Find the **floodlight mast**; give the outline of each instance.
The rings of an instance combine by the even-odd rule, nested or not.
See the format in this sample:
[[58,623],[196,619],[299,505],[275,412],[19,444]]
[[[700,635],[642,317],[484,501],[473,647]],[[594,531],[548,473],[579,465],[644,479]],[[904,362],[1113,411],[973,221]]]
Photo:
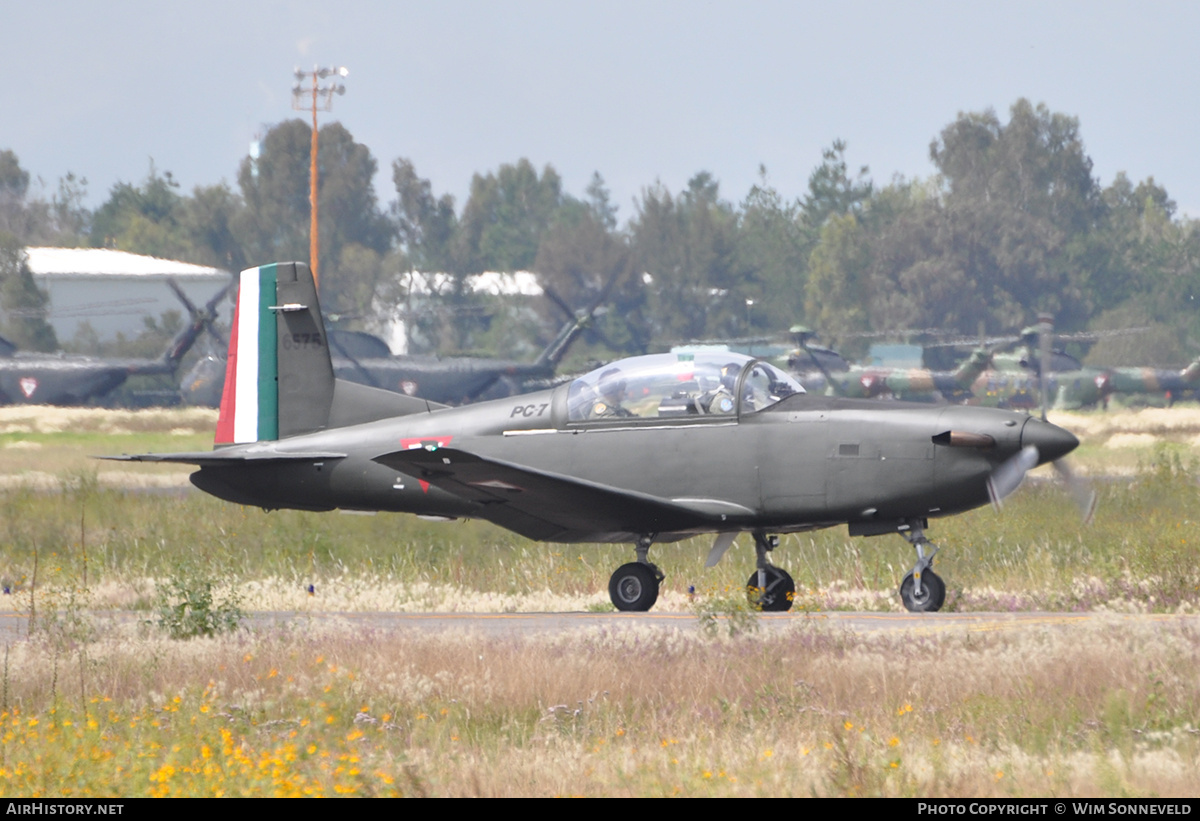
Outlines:
[[[310,265],[315,283],[319,284],[318,273],[319,258],[318,197],[318,134],[317,111],[331,111],[334,94],[345,94],[345,86],[339,83],[322,86],[318,81],[333,75],[346,78],[349,72],[346,67],[314,67],[311,71],[295,68],[294,75],[297,82],[293,87],[293,99],[292,106],[294,110],[311,111],[312,117],[310,182]],[[305,78],[310,80],[311,88],[306,90],[300,84]],[[311,102],[306,102],[309,95],[306,91],[311,93]]]

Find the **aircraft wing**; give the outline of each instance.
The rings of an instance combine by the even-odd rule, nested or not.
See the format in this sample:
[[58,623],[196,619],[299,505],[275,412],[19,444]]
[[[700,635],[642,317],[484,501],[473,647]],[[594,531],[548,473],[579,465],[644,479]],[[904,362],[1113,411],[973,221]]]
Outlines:
[[226,454],[221,450],[198,452],[162,453],[93,457],[103,460],[191,464],[203,467],[215,467],[249,463],[260,464],[291,461],[305,462],[345,458],[347,454],[331,452],[280,452],[271,450],[251,451],[239,449],[235,452]]
[[[661,533],[718,528],[723,520],[713,500],[693,500],[695,504],[682,503],[485,457],[453,448],[424,449],[418,448],[387,453],[373,460],[483,506],[486,519],[527,537],[540,540],[604,540],[615,535]],[[750,512],[737,506],[732,506],[728,512]]]

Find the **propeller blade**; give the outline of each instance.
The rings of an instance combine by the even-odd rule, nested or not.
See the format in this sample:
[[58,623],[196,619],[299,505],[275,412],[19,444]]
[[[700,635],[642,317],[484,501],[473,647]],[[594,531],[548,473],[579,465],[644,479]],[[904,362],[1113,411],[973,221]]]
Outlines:
[[1073,497],[1080,511],[1084,525],[1090,524],[1094,516],[1097,504],[1097,495],[1093,487],[1086,481],[1076,476],[1064,458],[1051,462],[1056,472],[1066,485]]
[[1032,445],[1027,445],[1015,455],[1004,462],[995,469],[987,480],[987,489],[993,506],[998,512],[1001,508],[1003,500],[1018,488],[1028,471],[1037,465],[1039,456],[1038,449]]

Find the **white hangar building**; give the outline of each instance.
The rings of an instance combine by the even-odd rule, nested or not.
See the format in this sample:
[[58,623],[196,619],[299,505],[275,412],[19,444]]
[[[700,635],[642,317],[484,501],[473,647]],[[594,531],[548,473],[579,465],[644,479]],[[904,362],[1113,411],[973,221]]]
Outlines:
[[[102,340],[113,340],[119,332],[133,338],[143,330],[145,317],[159,318],[168,311],[177,311],[187,320],[187,310],[166,283],[172,278],[197,307],[203,307],[230,279],[230,273],[222,269],[141,255],[111,249],[30,247],[26,251],[29,265],[37,285],[49,294],[48,318],[60,342],[71,340],[84,322],[88,322]],[[232,315],[232,300],[224,299],[218,309],[223,321],[228,323]]]

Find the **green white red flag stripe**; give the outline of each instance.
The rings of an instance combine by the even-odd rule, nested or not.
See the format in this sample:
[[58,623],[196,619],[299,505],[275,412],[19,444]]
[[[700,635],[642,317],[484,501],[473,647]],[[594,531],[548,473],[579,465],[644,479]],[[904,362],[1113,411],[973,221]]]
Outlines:
[[241,271],[238,297],[230,340],[225,384],[215,440],[219,444],[252,442],[278,439],[278,403],[276,314],[269,309],[276,304],[276,265],[272,264]]

